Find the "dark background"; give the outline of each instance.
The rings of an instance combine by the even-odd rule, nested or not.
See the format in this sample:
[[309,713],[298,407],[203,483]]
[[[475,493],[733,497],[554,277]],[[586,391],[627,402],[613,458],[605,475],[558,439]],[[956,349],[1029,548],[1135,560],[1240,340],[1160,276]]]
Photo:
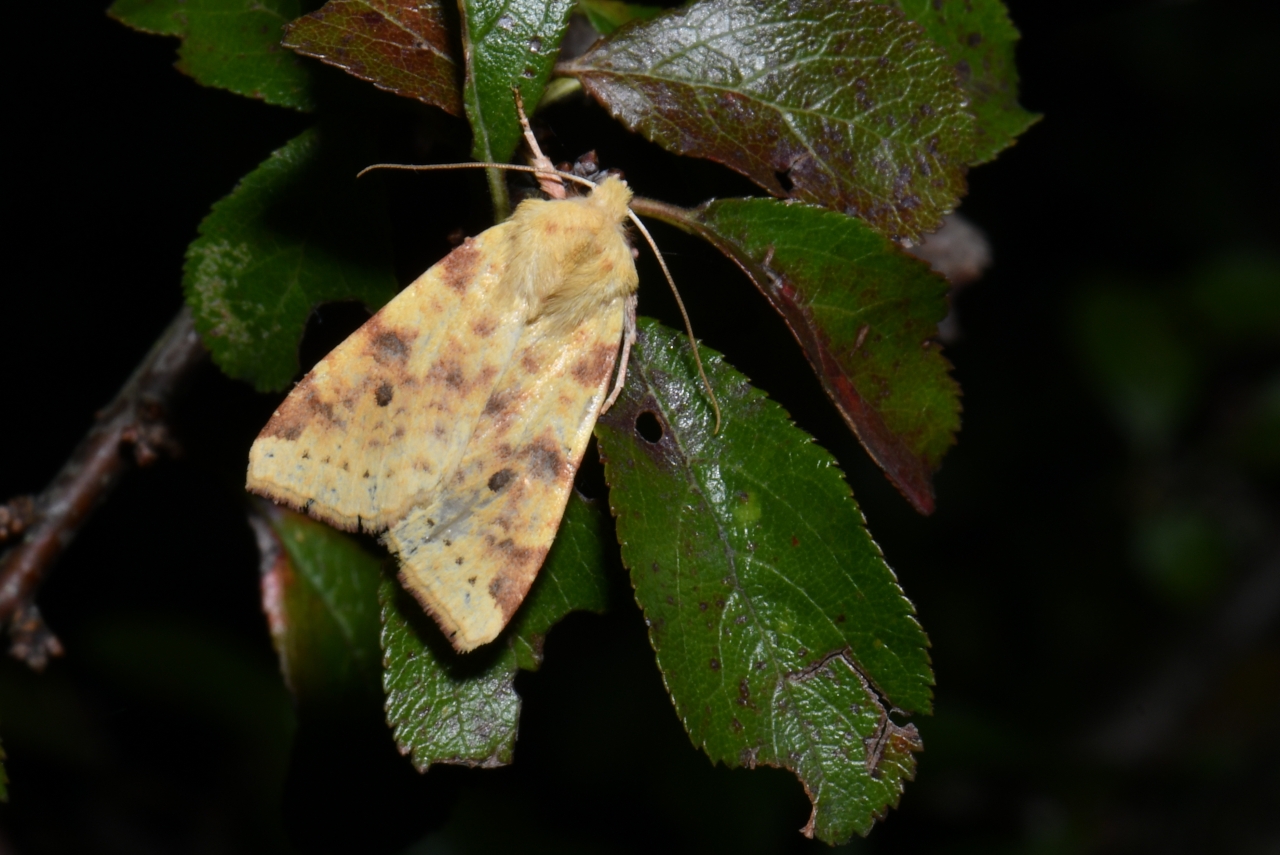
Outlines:
[[[841,459],[867,519],[933,639],[937,715],[917,722],[927,747],[899,808],[850,852],[1280,852],[1280,358],[1275,16],[1266,2],[1008,3],[1021,32],[1022,103],[1046,117],[995,162],[974,170],[963,212],[988,233],[996,259],[987,276],[955,299],[961,337],[947,349],[964,389],[964,429],[937,478],[938,513],[916,516],[848,436],[777,319],[727,262],[671,229],[655,229],[690,305],[696,332],[772,395]],[[437,768],[421,777],[397,753],[375,709],[342,724],[297,721],[277,672],[258,598],[257,561],[240,488],[247,447],[276,402],[204,369],[177,414],[185,455],[129,477],[67,552],[38,601],[69,652],[38,678],[10,659],[0,662],[0,724],[12,801],[0,808],[0,853],[337,851],[438,853],[495,851],[634,852],[692,847],[745,852],[820,851],[797,833],[809,810],[800,785],[783,771],[714,769],[688,742],[666,698],[621,566],[608,616],[573,615],[549,636],[545,667],[516,681],[525,702],[515,766],[496,771]],[[206,209],[309,119],[196,84],[171,69],[176,41],[131,32],[103,15],[103,3],[75,2],[41,16],[35,4],[12,10],[7,279],[0,315],[0,497],[40,490],[180,305],[181,257]],[[593,147],[645,194],[684,204],[754,190],[718,166],[669,157],[612,125],[599,107],[561,106],[546,113],[551,157],[570,158]],[[483,186],[476,175],[390,181],[404,282],[445,252],[450,228],[484,228]],[[440,115],[398,111],[384,129],[388,157],[464,159],[465,130],[421,131]],[[303,360],[314,360],[363,318],[359,309],[334,306],[313,317]],[[674,319],[663,288],[644,287],[641,311]]]

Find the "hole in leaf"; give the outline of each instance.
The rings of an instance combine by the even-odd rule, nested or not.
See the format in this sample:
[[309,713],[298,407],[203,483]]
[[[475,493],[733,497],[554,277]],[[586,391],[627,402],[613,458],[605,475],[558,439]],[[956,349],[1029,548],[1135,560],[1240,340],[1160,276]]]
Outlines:
[[664,432],[662,423],[652,411],[644,411],[637,416],[635,425],[636,431],[644,441],[656,444],[663,438]]
[[789,170],[785,171],[775,171],[775,177],[784,192],[790,194],[794,188],[794,185],[789,176]]

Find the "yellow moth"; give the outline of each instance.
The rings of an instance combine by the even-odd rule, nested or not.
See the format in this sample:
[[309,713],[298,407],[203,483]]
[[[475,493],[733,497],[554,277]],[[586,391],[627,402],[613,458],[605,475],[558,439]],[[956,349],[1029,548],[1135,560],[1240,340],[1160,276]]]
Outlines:
[[[609,175],[598,184],[553,170],[535,146],[538,179],[552,200],[525,200],[510,219],[466,241],[422,275],[314,367],[281,404],[250,449],[247,489],[346,530],[376,532],[399,560],[401,580],[461,652],[495,639],[523,601],[553,541],[596,418],[620,393],[635,329],[637,273],[623,223],[630,219],[649,237],[628,206],[632,193],[623,180]],[[590,194],[566,199],[561,178],[588,185]],[[609,391],[621,346],[622,362],[611,395]]]

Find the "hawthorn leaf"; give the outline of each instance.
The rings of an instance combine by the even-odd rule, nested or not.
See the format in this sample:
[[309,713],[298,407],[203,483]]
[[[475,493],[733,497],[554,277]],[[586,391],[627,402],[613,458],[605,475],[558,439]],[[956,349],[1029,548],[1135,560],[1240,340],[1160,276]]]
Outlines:
[[603,35],[608,35],[632,20],[650,20],[665,11],[664,7],[622,2],[622,0],[578,0],[577,8],[588,20],[594,29]]
[[842,416],[889,479],[920,513],[931,514],[935,503],[931,477],[954,440],[960,424],[960,388],[948,374],[950,366],[936,341],[937,325],[948,314],[946,279],[859,220],[813,206],[762,199],[716,200],[697,209],[683,209],[646,199],[636,199],[633,208],[704,237],[738,265],[784,318]]
[[203,85],[224,89],[273,104],[309,112],[314,106],[307,69],[297,58],[279,48],[284,25],[299,14],[299,0],[117,0],[108,8],[108,15],[132,28],[157,35],[176,36],[182,40],[176,67]]
[[731,767],[767,765],[791,769],[803,783],[814,808],[804,832],[832,844],[868,830],[898,799],[921,745],[914,726],[895,722],[890,714],[930,711],[932,678],[925,634],[867,527],[833,458],[790,422],[784,411],[710,350],[702,349],[707,376],[720,402],[723,420],[719,433],[684,335],[644,318],[621,398],[598,422],[596,430],[622,550],[667,688],[690,738],[713,759]]
[[311,518],[255,497],[249,520],[257,539],[261,563],[261,593],[264,612],[286,685],[298,701],[330,703],[343,697],[380,694],[380,664],[378,587],[381,576],[382,559],[365,551],[353,538]]
[[321,8],[288,24],[283,46],[342,69],[356,77],[395,94],[435,105],[454,115],[462,115],[460,52],[453,33],[453,8],[445,3],[414,0],[331,0]]
[[496,641],[468,654],[457,654],[418,603],[395,581],[386,577],[380,588],[386,715],[401,753],[410,755],[419,772],[436,763],[491,767],[509,764],[513,753],[521,701],[513,686],[517,669],[534,670],[541,664],[543,643],[547,632],[571,610],[603,611],[607,603],[607,581],[603,575],[605,542],[603,509],[573,493],[555,541],[524,603]]
[[360,300],[373,309],[381,306],[399,291],[392,267],[385,212],[374,182],[357,182],[356,172],[371,161],[358,139],[341,129],[327,126],[305,132],[278,150],[240,181],[231,194],[213,205],[187,251],[183,287],[197,327],[216,364],[229,376],[249,381],[260,391],[281,389],[299,372],[298,345],[313,307],[326,301]]
[[772,194],[811,202],[861,217],[891,238],[916,240],[939,225],[964,192],[966,164],[972,159],[974,122],[947,57],[930,42],[921,27],[890,6],[843,0],[816,0],[802,5],[788,0],[702,0],[649,21],[626,27],[558,70],[575,78],[621,122],[675,153],[713,159],[745,175]]
[[[514,93],[516,89],[529,110],[539,103],[554,64],[574,5],[572,0],[459,0],[466,64],[463,100],[473,134],[472,158],[482,162],[505,162],[512,156],[523,134]],[[510,209],[504,174],[491,168],[487,172],[497,220],[505,219]]]
[[908,18],[920,24],[929,36],[946,54],[969,98],[969,106],[976,118],[974,150],[969,163],[975,165],[991,160],[1041,117],[1022,108],[1018,103],[1018,77],[1013,52],[1020,35],[1012,23],[1001,0],[877,0],[902,10]]

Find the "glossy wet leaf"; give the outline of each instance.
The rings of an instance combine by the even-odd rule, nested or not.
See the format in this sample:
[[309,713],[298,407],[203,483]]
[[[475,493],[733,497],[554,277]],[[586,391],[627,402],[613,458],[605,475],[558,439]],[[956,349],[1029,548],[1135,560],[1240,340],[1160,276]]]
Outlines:
[[587,18],[593,28],[604,35],[610,34],[623,25],[633,20],[650,20],[665,11],[663,7],[622,2],[622,0],[578,0],[577,7]]
[[969,163],[973,165],[991,160],[1040,117],[1018,105],[1018,76],[1014,60],[1014,50],[1019,36],[1001,0],[880,0],[902,10],[907,17],[923,26],[929,37],[945,52],[969,100],[969,108],[976,118],[974,150]]
[[183,286],[197,326],[216,363],[228,375],[251,382],[260,390],[282,389],[299,372],[298,345],[313,307],[322,302],[355,299],[377,309],[399,290],[391,266],[384,210],[374,182],[357,182],[356,172],[372,160],[348,134],[327,128],[305,132],[281,148],[241,181],[231,194],[215,204],[200,226],[198,238],[188,247]]
[[387,719],[401,752],[409,754],[420,772],[437,763],[490,767],[511,762],[521,704],[513,683],[517,669],[535,670],[541,662],[543,641],[550,628],[572,610],[604,611],[606,600],[603,554],[602,509],[573,494],[551,550],[526,600],[499,639],[468,654],[457,654],[418,603],[396,582],[386,578],[380,589]]
[[744,174],[775,195],[804,200],[860,216],[890,237],[915,239],[937,227],[965,190],[965,168],[973,156],[973,122],[947,57],[931,43],[920,27],[889,6],[833,0],[797,4],[784,0],[702,0],[656,19],[628,27],[561,69],[576,78],[622,122],[673,152],[716,160]]
[[364,550],[352,537],[303,515],[255,498],[250,521],[257,538],[261,562],[261,588],[263,607],[286,685],[299,701],[329,703],[343,697],[380,694],[380,668],[378,587],[383,559]]
[[182,41],[175,67],[204,85],[220,88],[278,105],[307,110],[313,107],[308,74],[302,62],[280,47],[284,24],[299,14],[299,0],[116,0],[107,11],[110,16],[131,27],[149,33],[179,37]]
[[689,737],[713,759],[731,766],[779,765],[798,774],[814,805],[807,832],[832,843],[866,831],[897,800],[904,781],[912,776],[919,741],[913,726],[893,724],[887,711],[928,712],[931,704],[928,642],[894,576],[870,535],[833,458],[790,422],[783,410],[705,347],[701,351],[725,418],[719,434],[683,334],[644,320],[622,398],[598,421],[597,432],[622,550],[664,679]]
[[291,22],[286,29],[284,45],[301,54],[317,58],[390,92],[433,104],[457,116],[462,114],[460,48],[452,23],[457,13],[440,2],[420,2],[416,0],[331,0],[320,9]]
[[[464,103],[473,134],[472,156],[479,162],[505,162],[513,155],[522,135],[514,93],[517,87],[528,111],[538,104],[556,58],[573,6],[573,0],[459,0],[463,23],[463,39],[467,61],[464,88]],[[490,184],[498,220],[505,218],[507,211],[505,179],[497,170],[490,170]]]
[[959,387],[948,374],[950,366],[934,340],[938,323],[947,315],[946,280],[856,219],[812,206],[789,204],[767,199],[730,199],[689,210],[638,200],[635,208],[703,236],[738,264],[785,319],[833,401],[875,462],[921,513],[933,512],[934,500],[931,477],[954,438],[960,422]]

